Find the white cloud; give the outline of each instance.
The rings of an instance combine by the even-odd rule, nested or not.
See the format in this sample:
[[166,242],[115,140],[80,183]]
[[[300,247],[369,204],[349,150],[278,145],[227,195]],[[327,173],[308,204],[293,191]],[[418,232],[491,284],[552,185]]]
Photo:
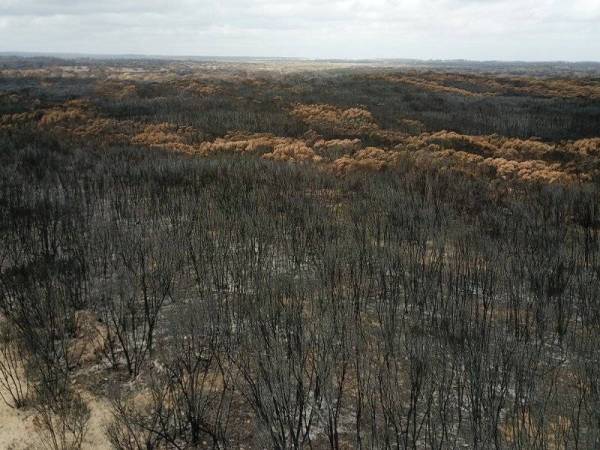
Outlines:
[[557,60],[598,60],[600,53],[600,0],[413,0],[279,0],[0,0],[0,51],[42,51],[98,53],[134,53],[204,55],[293,56],[355,58],[388,57]]

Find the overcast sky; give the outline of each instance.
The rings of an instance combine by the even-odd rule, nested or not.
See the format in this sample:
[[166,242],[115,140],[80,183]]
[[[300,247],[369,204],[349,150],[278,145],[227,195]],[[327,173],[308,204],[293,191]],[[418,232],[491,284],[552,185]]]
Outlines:
[[274,0],[0,0],[0,51],[69,52],[112,54],[195,55],[220,56],[281,56],[323,58],[390,58],[508,60],[600,60],[600,0]]

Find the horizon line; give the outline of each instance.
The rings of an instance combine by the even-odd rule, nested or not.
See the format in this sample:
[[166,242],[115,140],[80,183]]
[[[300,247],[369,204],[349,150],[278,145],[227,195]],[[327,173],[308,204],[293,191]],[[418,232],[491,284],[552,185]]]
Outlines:
[[485,59],[451,58],[447,59],[441,58],[386,57],[377,57],[373,58],[365,57],[350,58],[330,57],[290,56],[273,56],[217,55],[192,55],[176,54],[172,55],[162,54],[130,53],[59,52],[47,51],[35,51],[1,50],[0,57],[53,57],[61,59],[87,58],[94,59],[106,58],[110,59],[125,58],[145,59],[186,60],[199,59],[208,60],[269,60],[274,61],[279,60],[300,61],[361,63],[370,62],[412,62],[435,63],[454,63],[459,62],[488,64],[492,63],[519,64],[600,64],[600,60],[566,60],[562,59],[552,60],[495,59]]

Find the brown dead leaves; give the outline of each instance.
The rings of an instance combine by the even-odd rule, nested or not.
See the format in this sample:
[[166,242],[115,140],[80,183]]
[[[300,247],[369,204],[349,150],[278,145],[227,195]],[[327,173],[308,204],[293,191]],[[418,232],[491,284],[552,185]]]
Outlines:
[[324,104],[296,104],[292,110],[292,114],[315,130],[324,133],[348,136],[357,136],[374,132],[379,129],[371,113],[366,109],[357,107],[344,109],[332,105]]
[[225,152],[256,153],[262,154],[261,158],[278,161],[309,162],[320,162],[322,159],[311,147],[307,146],[305,142],[301,140],[290,138],[277,137],[271,134],[230,134],[223,138],[219,138],[212,142],[205,142],[201,144],[198,149],[199,153],[205,155],[213,153]]
[[340,174],[359,170],[380,171],[384,169],[396,166],[400,160],[400,153],[393,151],[388,151],[373,147],[369,147],[360,150],[351,156],[343,156],[332,163],[332,168],[335,173]]
[[[303,163],[313,163],[338,175],[359,171],[380,171],[400,166],[404,159],[421,167],[439,170],[457,170],[474,176],[550,184],[594,181],[600,178],[600,137],[563,142],[543,142],[537,139],[518,139],[495,135],[487,136],[469,136],[450,131],[414,134],[379,128],[371,113],[363,108],[344,108],[323,104],[296,104],[292,113],[310,126],[311,130],[300,138],[278,136],[267,133],[250,133],[234,132],[207,142],[203,133],[195,128],[168,123],[143,123],[130,120],[120,120],[101,116],[89,102],[75,99],[58,106],[29,113],[6,115],[0,119],[0,128],[7,129],[26,123],[35,124],[42,129],[73,138],[105,144],[126,144],[206,156],[222,153],[237,153],[250,154],[273,161]],[[382,143],[378,146],[364,146],[360,137]],[[334,134],[342,137],[328,140],[322,136]],[[416,129],[422,129],[418,122],[408,123]]]
[[596,80],[583,78],[540,78],[524,76],[503,76],[471,74],[448,73],[433,71],[423,71],[412,70],[402,73],[370,76],[370,78],[408,85],[424,91],[458,95],[471,97],[500,95],[571,98],[600,99],[600,85]]
[[167,123],[162,123],[158,124],[150,124],[145,126],[142,131],[133,136],[131,143],[135,145],[141,145],[154,148],[191,153],[195,152],[195,148],[192,144],[196,136],[195,130],[191,127],[182,127]]

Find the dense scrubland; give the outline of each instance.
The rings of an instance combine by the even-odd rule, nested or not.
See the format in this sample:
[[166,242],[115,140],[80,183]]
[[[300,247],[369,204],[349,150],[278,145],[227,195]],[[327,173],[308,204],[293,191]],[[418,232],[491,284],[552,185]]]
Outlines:
[[[216,448],[331,449],[590,449],[600,448],[600,66],[592,64],[358,63],[287,61],[191,61],[4,58],[0,64],[0,395],[7,406],[25,415],[29,433],[2,440],[12,430],[0,428],[0,443],[15,448],[79,449],[108,447],[127,450]],[[93,408],[105,404],[105,420],[98,425]]]

